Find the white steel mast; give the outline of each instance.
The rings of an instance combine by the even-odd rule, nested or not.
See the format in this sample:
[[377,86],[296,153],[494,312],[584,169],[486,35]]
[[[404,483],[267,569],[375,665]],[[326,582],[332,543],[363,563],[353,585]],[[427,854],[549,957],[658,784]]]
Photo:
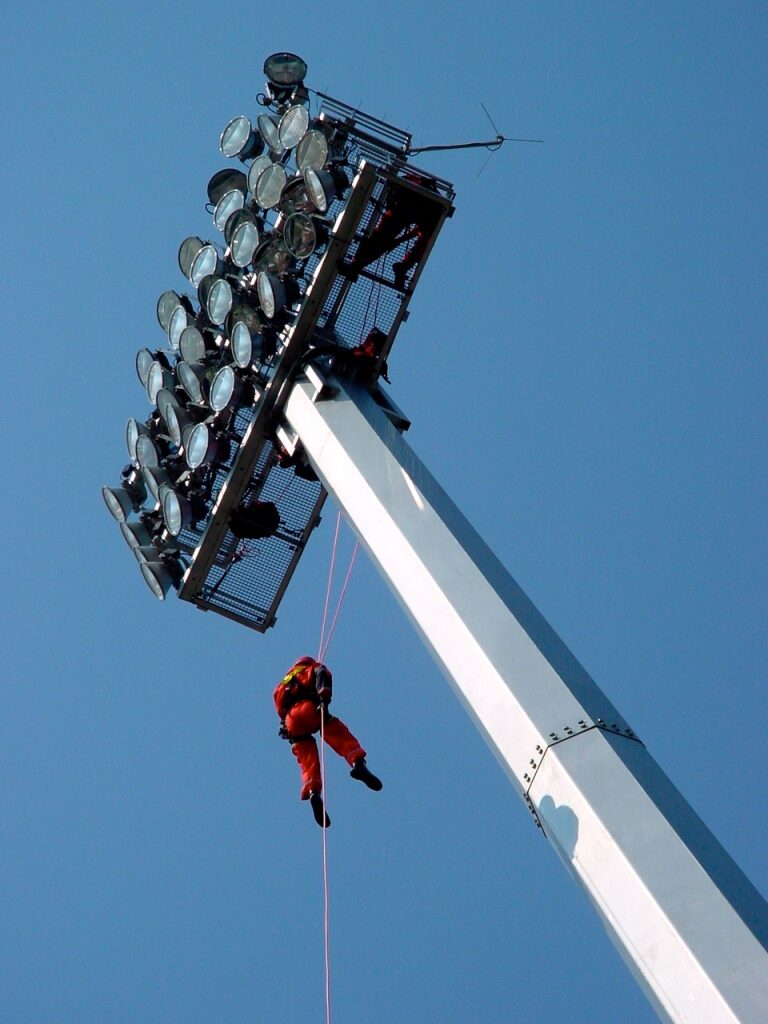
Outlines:
[[285,405],[281,440],[290,446],[300,441],[321,481],[343,511],[374,563],[388,582],[571,875],[585,890],[615,944],[662,1019],[678,1022],[764,1024],[768,1019],[768,905],[658,766],[638,738],[401,437],[391,403],[377,401],[365,387],[321,376],[312,366],[293,388]]

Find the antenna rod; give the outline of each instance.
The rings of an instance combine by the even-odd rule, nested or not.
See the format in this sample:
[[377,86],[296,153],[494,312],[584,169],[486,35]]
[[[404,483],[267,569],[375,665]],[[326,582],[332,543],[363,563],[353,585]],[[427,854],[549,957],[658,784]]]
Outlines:
[[493,152],[499,149],[505,141],[509,141],[521,143],[543,143],[544,140],[540,139],[514,138],[497,135],[495,139],[484,142],[473,142],[445,145],[436,145],[412,148],[409,149],[409,154],[417,154],[427,152],[476,148],[484,148]]

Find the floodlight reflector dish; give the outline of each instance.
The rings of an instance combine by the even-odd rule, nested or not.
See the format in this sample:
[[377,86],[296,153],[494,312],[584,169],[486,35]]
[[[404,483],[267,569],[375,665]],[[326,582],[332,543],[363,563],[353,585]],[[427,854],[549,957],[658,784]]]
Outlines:
[[242,369],[247,369],[252,363],[254,356],[254,347],[252,334],[245,322],[241,321],[234,324],[231,335],[231,349],[233,359],[236,365]]
[[131,462],[137,462],[136,449],[137,441],[140,436],[149,435],[150,431],[147,425],[140,423],[132,416],[127,422],[126,429],[126,445]]
[[219,201],[215,208],[213,216],[213,221],[216,228],[223,232],[225,228],[227,221],[232,214],[243,208],[245,201],[245,193],[238,189],[234,189],[225,193]]
[[270,115],[264,113],[259,115],[257,121],[258,129],[270,150],[278,157],[282,152],[282,148],[280,144],[278,125]]
[[292,256],[300,260],[306,259],[313,253],[319,242],[318,233],[312,219],[304,213],[294,213],[287,218],[284,226],[283,237],[287,247]]
[[269,81],[275,85],[283,87],[297,85],[303,81],[307,73],[307,64],[303,59],[293,53],[285,52],[279,52],[266,57],[263,70]]
[[198,291],[200,301],[212,323],[216,325],[223,325],[224,322],[232,307],[233,299],[232,287],[226,279],[214,276],[208,276],[201,281]]
[[218,370],[211,381],[209,405],[214,412],[221,412],[229,406],[232,402],[237,400],[242,389],[242,383],[236,376],[233,368],[228,364]]
[[179,344],[179,349],[182,360],[188,363],[202,362],[206,354],[207,350],[204,336],[201,330],[194,324],[190,324],[181,333]]
[[213,245],[209,243],[203,246],[199,251],[193,261],[190,272],[190,280],[197,288],[206,276],[217,274],[221,272],[222,267],[218,252]]
[[124,523],[131,514],[138,511],[146,496],[146,492],[142,479],[137,479],[132,483],[116,488],[102,487],[102,496],[109,511],[120,524]]
[[336,194],[336,188],[333,178],[330,173],[324,170],[318,170],[310,166],[304,170],[303,174],[308,196],[319,212],[325,213]]
[[278,138],[281,149],[288,150],[294,148],[302,138],[307,130],[309,123],[309,114],[305,106],[297,104],[288,108],[281,117],[278,126]]
[[147,380],[150,368],[155,360],[154,354],[147,348],[142,348],[137,353],[135,363],[136,367],[136,371],[142,386],[146,388],[147,384]]
[[252,261],[255,272],[264,271],[272,272],[278,275],[285,273],[291,265],[291,256],[282,236],[268,238],[264,240],[255,253]]
[[282,164],[270,164],[260,175],[256,185],[255,197],[258,204],[265,210],[271,209],[279,203],[281,195],[287,181],[287,176]]
[[187,464],[193,470],[198,468],[210,460],[213,447],[213,437],[206,423],[199,423],[194,426],[187,436],[186,441],[185,456]]
[[191,268],[195,257],[199,251],[205,244],[202,239],[197,236],[188,236],[181,244],[178,251],[178,263],[181,271],[185,278],[190,279]]
[[167,367],[157,360],[154,360],[150,367],[147,377],[146,389],[149,400],[152,404],[156,404],[157,394],[163,388],[173,388],[173,374]]
[[245,268],[251,261],[260,241],[258,227],[254,221],[242,220],[234,230],[230,242],[230,253],[233,263],[240,268]]
[[265,271],[260,271],[257,277],[257,290],[262,311],[268,319],[273,319],[277,312],[285,306],[286,300],[285,287],[277,277]]
[[207,184],[207,192],[210,203],[215,207],[226,192],[236,189],[246,193],[247,187],[247,178],[243,172],[234,168],[224,168],[213,175]]
[[309,167],[319,170],[323,168],[328,158],[329,149],[327,140],[324,133],[317,129],[309,129],[298,144],[296,151],[296,163],[299,170],[303,172]]
[[191,502],[169,487],[164,489],[161,500],[162,512],[166,528],[171,536],[177,537],[185,527],[189,525],[192,520]]
[[244,115],[239,115],[231,120],[223,130],[220,140],[220,147],[225,156],[230,158],[237,157],[244,161],[262,151],[264,143],[262,137],[254,132],[250,119]]
[[174,311],[181,303],[181,296],[173,290],[166,290],[159,297],[156,310],[158,321],[163,331],[167,333],[168,328],[171,316]]
[[200,363],[188,363],[181,360],[177,365],[176,370],[177,376],[180,383],[192,402],[199,405],[204,405],[206,401],[204,390],[204,385],[206,378],[206,367]]
[[140,566],[142,576],[152,592],[159,600],[164,600],[173,583],[172,575],[165,564],[160,561],[141,561]]
[[184,306],[180,305],[173,312],[169,321],[168,330],[169,343],[174,351],[178,351],[182,334],[188,325],[192,322],[192,318]]
[[165,420],[171,440],[176,447],[182,447],[184,442],[184,432],[192,423],[191,418],[181,406],[177,405],[169,405],[166,411]]
[[142,470],[148,467],[158,467],[160,463],[160,457],[156,445],[150,436],[147,434],[139,436],[136,445],[136,460],[138,465]]
[[247,187],[251,195],[255,198],[257,181],[260,175],[265,169],[273,163],[272,157],[265,154],[256,158],[250,166],[247,178]]

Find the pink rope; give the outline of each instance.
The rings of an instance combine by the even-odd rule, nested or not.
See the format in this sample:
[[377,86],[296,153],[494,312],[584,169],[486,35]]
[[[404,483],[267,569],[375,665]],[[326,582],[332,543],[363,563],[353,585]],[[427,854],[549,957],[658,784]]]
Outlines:
[[330,602],[330,597],[334,572],[338,541],[341,523],[341,512],[337,512],[337,518],[329,571],[323,615],[317,661],[322,661],[324,650],[324,642],[328,611]]
[[[329,894],[327,860],[327,827],[322,827],[323,869],[324,909],[324,939],[326,1024],[331,1024],[330,973],[329,938]],[[320,752],[322,791],[325,805],[326,791],[325,785],[324,732],[325,711],[321,704],[320,711],[320,733],[321,739]]]
[[353,569],[359,549],[359,542],[356,541],[347,572],[338,601],[331,627],[324,645],[321,650],[318,660],[322,661],[331,642],[350,580]]

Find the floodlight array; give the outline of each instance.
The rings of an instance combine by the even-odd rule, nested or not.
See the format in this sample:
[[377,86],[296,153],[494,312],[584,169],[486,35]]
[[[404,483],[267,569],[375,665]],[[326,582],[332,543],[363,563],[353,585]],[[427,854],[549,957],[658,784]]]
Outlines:
[[179,269],[195,293],[165,290],[157,301],[156,316],[167,342],[164,348],[142,348],[136,355],[136,372],[153,410],[144,422],[132,417],[125,428],[128,459],[119,487],[102,489],[104,500],[139,562],[144,579],[159,599],[180,584],[193,547],[181,539],[184,531],[195,530],[211,511],[215,485],[241,438],[233,430],[238,410],[259,405],[306,291],[308,260],[315,264],[327,245],[332,225],[327,213],[334,199],[342,199],[349,187],[347,135],[342,128],[310,115],[308,94],[302,83],[306,65],[295,54],[274,54],[264,63],[268,86],[258,101],[267,109],[253,120],[243,113],[231,119],[221,133],[219,147],[224,156],[239,161],[244,170],[230,166],[216,172],[207,183],[207,195],[214,226],[223,236],[223,243],[191,234],[181,242],[177,256]]

